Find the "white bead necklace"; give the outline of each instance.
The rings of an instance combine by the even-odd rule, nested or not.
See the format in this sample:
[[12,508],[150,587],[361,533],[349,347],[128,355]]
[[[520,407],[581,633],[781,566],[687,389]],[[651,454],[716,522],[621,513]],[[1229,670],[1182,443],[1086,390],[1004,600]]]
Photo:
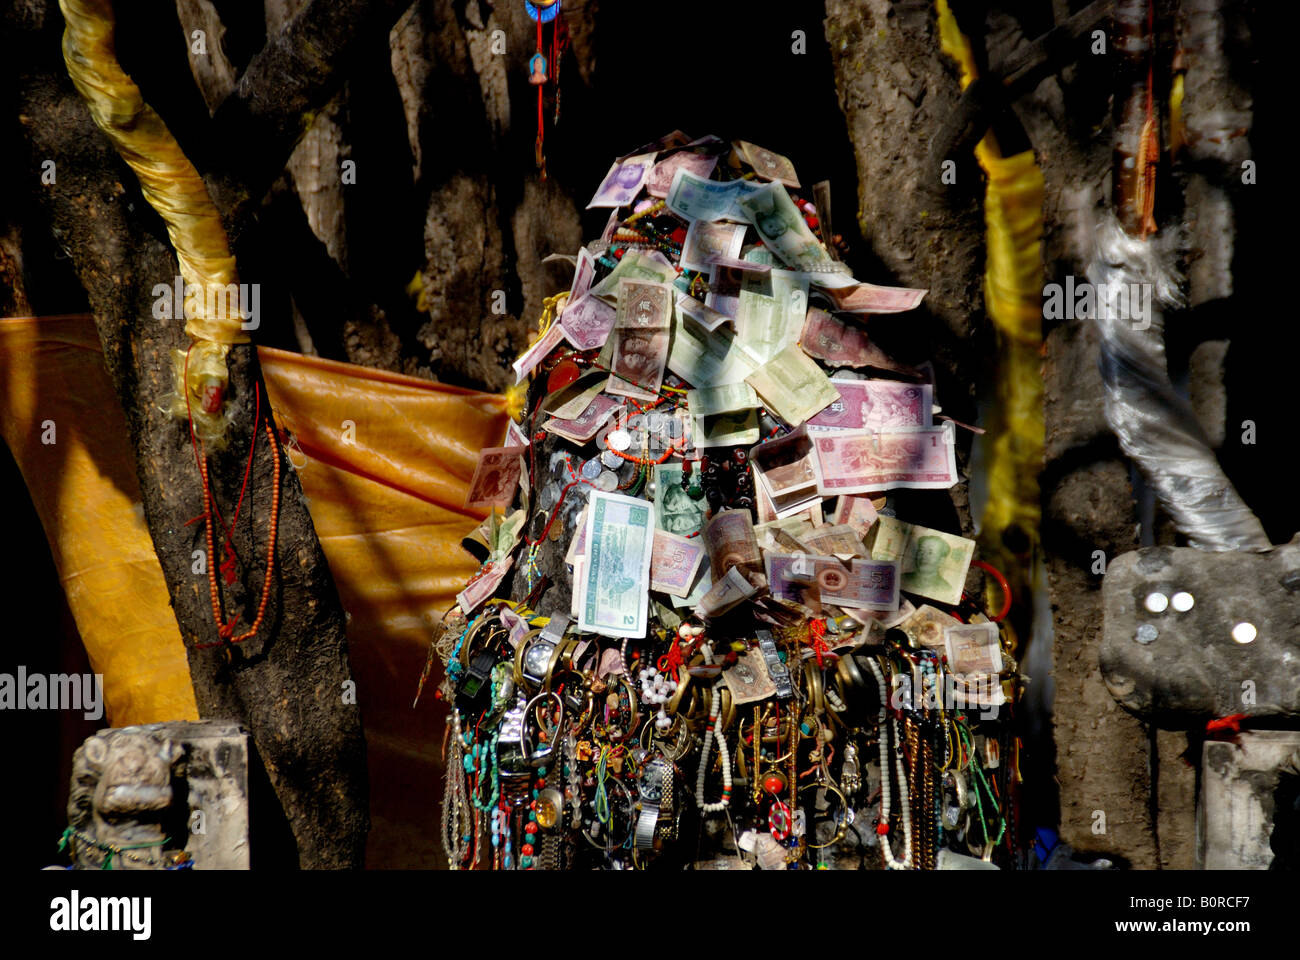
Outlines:
[[[909,796],[907,787],[901,738],[896,717],[893,721],[894,761],[900,796],[900,816],[903,828],[905,855],[901,863],[894,856],[888,832],[878,836],[880,841],[887,869],[912,870],[912,833]],[[879,716],[881,767],[881,809],[880,822],[888,827],[891,802],[891,792],[888,754],[890,753],[888,715],[888,698],[887,687],[882,670],[873,658],[868,658],[868,662],[877,680],[881,704]]]
[[[697,775],[696,796],[697,804],[703,813],[714,813],[723,811],[728,808],[732,784],[732,775],[730,759],[725,739],[719,730],[722,680],[720,679],[714,682],[709,718],[701,750],[701,757]],[[706,803],[704,799],[705,780],[707,776],[710,745],[713,738],[717,739],[718,753],[722,766],[723,789],[720,801]]]

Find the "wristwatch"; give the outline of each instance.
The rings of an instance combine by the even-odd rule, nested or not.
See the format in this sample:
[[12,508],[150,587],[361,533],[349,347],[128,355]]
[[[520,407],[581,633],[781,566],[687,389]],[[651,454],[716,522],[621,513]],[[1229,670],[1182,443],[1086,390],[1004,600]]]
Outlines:
[[663,758],[657,757],[647,763],[638,782],[640,794],[640,812],[635,831],[635,842],[638,850],[653,850],[656,829],[661,813],[670,811],[672,806],[672,790],[673,766]]

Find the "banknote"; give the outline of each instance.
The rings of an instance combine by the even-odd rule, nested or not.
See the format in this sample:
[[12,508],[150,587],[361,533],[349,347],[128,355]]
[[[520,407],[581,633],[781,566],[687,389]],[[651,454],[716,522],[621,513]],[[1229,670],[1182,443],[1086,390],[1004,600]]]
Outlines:
[[759,587],[744,575],[740,567],[736,566],[731,568],[726,575],[714,580],[712,585],[702,598],[697,608],[704,617],[714,617],[722,615],[758,592]]
[[516,649],[523,638],[530,630],[530,626],[524,618],[507,607],[503,607],[499,614],[502,625],[507,628],[507,638],[512,647]]
[[708,272],[710,262],[719,258],[736,258],[740,254],[747,228],[745,224],[696,220],[690,223],[683,243],[680,264],[683,269]]
[[645,188],[650,195],[660,198],[666,198],[677,170],[684,169],[696,176],[707,179],[716,165],[718,157],[684,151],[679,151],[659,160],[652,169],[646,181]]
[[512,566],[513,557],[509,556],[502,559],[487,562],[456,597],[457,603],[467,617],[481,605],[495,594]]
[[800,184],[797,178],[794,166],[788,158],[746,141],[737,141],[736,146],[759,177],[766,180],[779,181],[789,187],[799,188]]
[[783,554],[769,552],[764,557],[765,571],[772,596],[778,599],[801,602],[811,599],[847,608],[889,611],[897,609],[899,602],[898,566],[896,561],[856,560],[847,565],[831,555]]
[[998,625],[990,622],[965,624],[955,623],[946,627],[944,634],[944,643],[950,671],[955,674],[983,674],[996,675],[1002,671],[1002,662]]
[[675,321],[668,362],[669,369],[688,383],[700,386],[719,386],[742,381],[755,370],[754,365],[736,343],[733,331],[725,324],[712,331],[705,330],[679,311]]
[[600,298],[612,304],[617,300],[620,282],[625,279],[639,280],[671,284],[676,279],[677,271],[663,255],[656,251],[628,251],[609,274],[599,281],[588,291],[588,295]]
[[621,402],[609,396],[601,395],[594,398],[588,406],[578,417],[570,419],[554,418],[543,424],[543,429],[551,433],[577,443],[587,443],[613,414],[621,408]]
[[960,623],[956,618],[928,604],[923,604],[915,608],[910,616],[901,621],[898,625],[908,637],[912,644],[943,652],[945,631],[950,626]]
[[681,461],[670,461],[654,467],[655,491],[655,520],[657,528],[683,537],[699,534],[704,524],[707,502],[702,496],[699,500],[691,498],[682,483],[683,469]]
[[931,427],[931,385],[882,380],[854,380],[830,378],[840,397],[808,421],[809,431],[841,430],[876,431],[910,427]]
[[859,537],[865,540],[872,526],[876,522],[878,515],[877,509],[871,499],[861,496],[846,495],[838,497],[831,520],[832,524],[845,524],[851,527]]
[[570,615],[575,621],[579,618],[582,606],[582,587],[585,580],[587,564],[587,558],[585,554],[576,558],[573,564],[572,575],[572,588],[570,592]]
[[652,402],[658,398],[668,352],[672,317],[673,289],[662,283],[625,279],[620,281],[614,345],[610,364],[611,378],[606,392]]
[[875,611],[857,610],[853,608],[843,608],[847,614],[859,623],[870,626],[873,622],[879,625],[881,629],[888,629],[902,624],[917,610],[906,597],[900,596],[898,609],[894,611]]
[[545,401],[545,412],[559,419],[571,419],[580,415],[603,390],[608,381],[608,376],[602,371],[596,370],[583,375],[576,380],[547,397]]
[[583,351],[598,349],[605,344],[616,320],[616,312],[614,307],[597,297],[584,294],[576,300],[570,300],[561,313],[559,323],[563,329],[565,338],[577,349]]
[[569,293],[568,302],[573,303],[586,294],[589,289],[594,278],[595,268],[595,259],[591,252],[584,247],[579,249],[576,261],[574,277]]
[[517,446],[527,446],[529,443],[528,439],[519,425],[513,420],[508,420],[506,430],[505,436],[502,446],[506,447]]
[[781,438],[770,440],[755,447],[750,452],[750,464],[759,485],[763,488],[778,516],[787,516],[820,502],[812,443],[803,425]]
[[763,559],[760,551],[749,511],[745,509],[724,509],[715,514],[705,526],[702,537],[709,556],[711,570],[715,578],[720,577],[733,567],[738,565],[749,570],[758,570],[762,568]]
[[[747,259],[724,258],[720,257],[712,260],[708,263],[708,270],[723,268],[736,270],[743,274],[747,273],[766,274],[773,270],[770,254],[763,258],[762,248],[754,248],[746,255]],[[797,274],[802,278],[806,279],[808,274]]]
[[883,314],[903,312],[917,308],[929,290],[924,289],[882,286],[856,282],[852,285],[828,288],[825,292],[837,310],[854,313]]
[[871,433],[847,432],[817,433],[814,440],[820,477],[819,491],[825,496],[902,488],[919,489],[948,489],[957,482],[951,424],[939,427],[917,428]]
[[707,556],[702,559],[701,564],[689,593],[684,597],[669,595],[673,607],[678,609],[685,608],[696,609],[712,585],[712,581]]
[[873,559],[871,554],[854,528],[846,524],[831,524],[823,526],[801,536],[798,541],[804,551],[809,553],[842,557],[858,557],[866,559]]
[[624,160],[614,162],[587,208],[606,207],[620,207],[631,203],[639,192],[655,161],[655,152],[650,152],[629,157]]
[[537,342],[530,346],[513,362],[512,367],[515,373],[515,384],[520,383],[541,361],[545,359],[565,336],[565,331],[562,325],[557,323],[552,323],[545,334],[539,338]]
[[704,416],[721,413],[759,408],[760,403],[756,394],[750,386],[743,382],[711,387],[705,387],[687,390],[687,403],[692,415]]
[[731,321],[732,317],[715,309],[685,293],[679,293],[676,300],[678,312],[685,314],[707,331],[712,332],[724,323]]
[[465,506],[475,510],[509,506],[513,500],[523,467],[523,456],[528,448],[523,446],[487,448],[480,451],[475,470],[470,482]]
[[808,286],[803,274],[772,268],[767,274],[745,274],[742,281],[735,317],[737,340],[756,364],[766,363],[785,347],[795,342],[803,326],[808,304]]
[[845,366],[857,368],[867,366],[913,375],[914,369],[892,359],[881,349],[870,342],[864,330],[837,318],[818,307],[809,306],[799,340],[800,345],[810,356],[824,361],[832,367]]
[[821,551],[811,551],[798,540],[772,522],[755,524],[755,532],[762,550],[780,553],[805,553]]
[[776,686],[769,675],[763,652],[757,646],[748,650],[737,659],[736,663],[722,672],[722,678],[731,693],[733,705],[739,706],[767,699],[776,693]]
[[647,624],[649,575],[653,542],[653,524],[650,503],[636,498],[592,490],[587,513],[587,554],[584,565],[579,621],[579,630],[613,637],[645,637]]
[[814,184],[812,190],[814,203],[817,213],[819,236],[830,255],[836,259],[842,259],[833,243],[831,188],[830,181],[823,180]]
[[975,541],[888,517],[879,517],[870,554],[877,559],[895,559],[900,561],[902,589],[950,605],[959,604],[969,567],[974,555]]
[[749,409],[702,416],[692,416],[692,442],[697,449],[748,445],[757,442],[761,434],[757,409]]
[[653,533],[652,557],[650,571],[650,589],[678,596],[685,596],[689,593],[705,553],[704,548],[698,538],[690,539],[657,529]]
[[587,526],[586,519],[590,504],[588,503],[583,505],[576,519],[573,536],[571,538],[565,557],[566,564],[573,565],[578,559],[586,556],[586,538]]
[[[805,534],[817,529],[818,525],[813,522],[813,509],[806,512],[797,513],[788,517],[766,521],[755,526],[756,535],[771,532],[779,531],[796,541]],[[796,545],[791,552],[799,552],[803,549]]]
[[759,182],[746,180],[718,181],[695,175],[685,168],[679,168],[675,173],[666,196],[666,204],[669,210],[689,221],[729,219],[745,222],[748,218],[739,205],[738,200],[761,189]]
[[[793,426],[803,423],[837,399],[839,395],[822,369],[795,344],[791,343],[777,353],[745,379],[756,391],[768,409],[786,423]],[[857,492],[836,490],[832,492]]]
[[739,267],[716,263],[709,264],[709,277],[708,290],[705,297],[705,303],[710,309],[734,319],[738,312],[741,293],[747,271]]
[[816,275],[819,286],[837,287],[856,283],[841,263],[832,259],[808,226],[783,185],[778,182],[769,182],[747,195],[736,200],[736,204],[770,250],[790,268]]

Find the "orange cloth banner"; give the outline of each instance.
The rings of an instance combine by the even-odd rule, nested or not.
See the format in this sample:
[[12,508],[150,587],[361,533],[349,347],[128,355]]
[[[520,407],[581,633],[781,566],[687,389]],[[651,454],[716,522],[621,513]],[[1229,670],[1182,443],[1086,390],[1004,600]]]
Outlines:
[[[430,695],[412,712],[411,703],[428,648],[430,629],[479,565],[459,544],[485,515],[462,507],[480,448],[500,445],[506,428],[505,398],[362,367],[263,348],[258,351],[277,423],[297,439],[286,451],[298,470],[308,507],[347,613],[352,668],[369,747],[374,825],[371,863],[431,863],[440,724]],[[104,675],[106,714],[114,726],[197,718],[186,655],[142,511],[134,461],[123,414],[109,380],[93,320],[88,316],[0,319],[0,431],[21,470],[45,530],[60,578],[94,670]]]

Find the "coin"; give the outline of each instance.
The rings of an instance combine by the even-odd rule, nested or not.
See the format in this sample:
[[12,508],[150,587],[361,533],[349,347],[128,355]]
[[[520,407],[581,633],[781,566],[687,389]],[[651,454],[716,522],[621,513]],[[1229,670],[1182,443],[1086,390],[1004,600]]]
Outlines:
[[609,493],[614,491],[618,485],[618,481],[617,477],[614,473],[607,471],[602,471],[592,482],[597,489],[603,492]]
[[557,502],[559,494],[559,486],[555,483],[550,483],[543,488],[538,497],[538,507],[542,510],[550,510],[553,505]]
[[631,444],[631,435],[625,430],[620,429],[611,432],[607,438],[609,446],[613,449],[619,451],[626,451]]
[[581,476],[585,479],[591,481],[596,479],[601,471],[601,464],[597,459],[593,458],[583,463],[581,470]]
[[599,459],[604,466],[612,470],[618,469],[622,463],[622,459],[615,453],[610,450],[604,450]]

